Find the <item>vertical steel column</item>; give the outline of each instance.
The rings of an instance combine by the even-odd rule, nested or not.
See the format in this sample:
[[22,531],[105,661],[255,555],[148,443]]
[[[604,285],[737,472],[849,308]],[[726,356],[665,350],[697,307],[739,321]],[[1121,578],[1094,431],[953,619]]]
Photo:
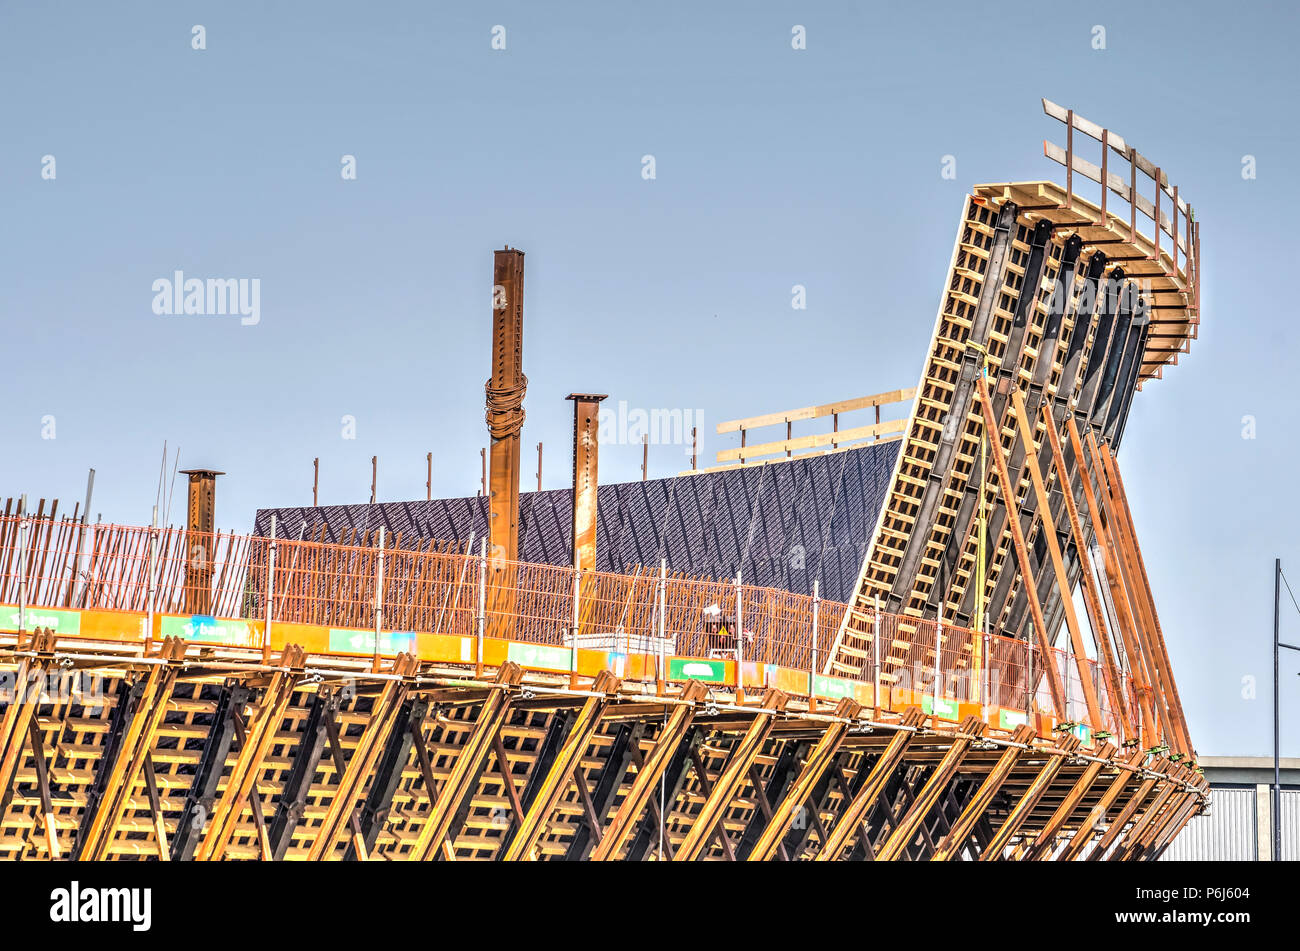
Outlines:
[[494,254],[493,293],[492,374],[486,385],[486,420],[491,439],[489,454],[489,536],[491,551],[493,621],[490,636],[502,636],[514,613],[514,564],[518,559],[518,532],[521,432],[525,416],[522,404],[528,382],[522,370],[522,308],[524,288],[524,252],[506,247]]
[[186,532],[201,535],[197,540],[188,538],[185,567],[184,612],[193,615],[208,615],[212,613],[212,582],[215,548],[213,535],[215,531],[215,479],[224,472],[207,469],[181,470],[189,477],[188,488]]
[[571,563],[592,570],[596,568],[597,521],[598,449],[599,404],[607,397],[603,394],[572,393],[565,398],[574,403],[573,478],[573,509]]

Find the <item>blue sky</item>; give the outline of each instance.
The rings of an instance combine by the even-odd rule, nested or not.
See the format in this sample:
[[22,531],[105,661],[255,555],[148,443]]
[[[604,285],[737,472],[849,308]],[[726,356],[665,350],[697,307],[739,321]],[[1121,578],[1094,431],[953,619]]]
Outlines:
[[[1193,735],[1203,753],[1263,754],[1269,750],[1272,558],[1300,567],[1293,475],[1297,464],[1294,319],[1283,292],[1296,252],[1295,13],[1283,5],[1031,4],[658,4],[8,3],[0,8],[0,353],[0,493],[80,499],[88,466],[97,468],[95,511],[116,522],[147,522],[164,438],[181,449],[181,465],[226,469],[217,497],[220,527],[248,530],[256,507],[310,502],[312,457],[320,456],[322,503],[367,499],[372,455],[379,455],[381,499],[423,498],[427,451],[438,496],[477,491],[493,248],[525,249],[526,446],[547,445],[546,486],[567,485],[572,390],[606,392],[634,407],[700,408],[705,417],[704,455],[733,444],[711,430],[721,420],[915,384],[931,330],[964,191],[979,182],[1058,177],[1039,141],[1062,136],[1038,105],[1044,95],[1120,132],[1179,183],[1203,224],[1204,324],[1189,356],[1136,398],[1120,459]],[[190,276],[260,278],[261,321],[154,315],[152,283],[180,268]],[[1300,654],[1284,658],[1284,752],[1300,756]],[[603,448],[602,481],[639,478],[639,445]],[[653,447],[650,473],[664,476],[687,465],[681,447]],[[1287,607],[1283,636],[1300,643],[1300,615]],[[792,285],[807,287],[807,310],[790,309]],[[792,25],[806,26],[807,50],[791,50]],[[340,177],[342,155],[356,156],[356,180]],[[206,27],[206,50],[191,49],[193,25]],[[940,177],[943,155],[956,157],[956,180]],[[490,48],[496,24],[506,27],[506,50]],[[356,439],[341,439],[343,416],[356,418]],[[655,156],[656,179],[641,178],[644,154]],[[1106,27],[1106,50],[1093,49],[1093,25]],[[55,156],[56,179],[41,178],[43,156]],[[1242,179],[1244,155],[1255,156],[1257,178]],[[1255,417],[1256,439],[1241,438],[1245,415]]]

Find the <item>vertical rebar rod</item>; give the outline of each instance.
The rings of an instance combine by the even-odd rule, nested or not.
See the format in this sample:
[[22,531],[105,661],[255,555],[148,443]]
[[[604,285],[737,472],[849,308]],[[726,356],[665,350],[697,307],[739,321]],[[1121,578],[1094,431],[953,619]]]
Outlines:
[[880,699],[881,676],[880,663],[880,646],[881,624],[880,599],[878,593],[874,599],[873,663],[873,695],[874,717],[878,718],[881,712],[882,705]]
[[275,565],[277,546],[277,517],[273,513],[271,517],[270,530],[270,539],[268,553],[268,564],[265,618],[263,637],[263,661],[268,662],[270,657],[274,599]]
[[479,585],[478,608],[476,623],[476,674],[481,676],[484,664],[484,642],[486,618],[485,613],[486,607],[487,551],[487,535],[481,539],[479,563]]
[[661,559],[661,568],[658,586],[658,642],[656,646],[657,666],[657,691],[661,696],[664,692],[667,673],[666,664],[666,559]]
[[154,624],[154,618],[156,607],[156,547],[158,524],[158,506],[154,504],[152,511],[151,529],[149,533],[147,607],[146,632],[146,643],[152,643],[155,635]]
[[744,657],[743,641],[744,635],[743,609],[742,605],[743,599],[742,580],[741,573],[738,571],[735,577],[735,615],[736,637],[736,703],[741,705],[744,701],[743,671]]
[[19,556],[18,560],[19,580],[18,644],[22,642],[25,632],[27,597],[27,551],[28,523],[26,505],[28,497],[24,494],[20,497],[19,508]]
[[374,618],[375,636],[373,662],[373,670],[377,672],[380,668],[381,649],[380,644],[383,625],[383,595],[385,556],[385,527],[381,525],[379,531],[374,602]]
[[810,675],[809,686],[809,704],[810,710],[815,709],[816,696],[815,683],[817,664],[820,603],[819,579],[814,579],[812,598],[812,613],[811,624],[812,628],[811,641],[811,655],[809,671]]

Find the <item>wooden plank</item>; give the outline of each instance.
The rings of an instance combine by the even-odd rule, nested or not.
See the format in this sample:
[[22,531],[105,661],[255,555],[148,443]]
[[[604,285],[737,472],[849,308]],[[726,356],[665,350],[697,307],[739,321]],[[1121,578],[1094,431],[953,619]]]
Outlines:
[[910,400],[915,397],[918,388],[912,387],[831,403],[722,422],[717,425],[716,432],[720,434],[753,429],[783,423],[822,418],[861,409]]
[[[374,770],[375,764],[392,730],[409,688],[405,680],[387,680],[373,704],[372,709],[345,769],[337,778],[337,786],[324,819],[317,831],[308,854],[309,861],[330,858],[344,825],[354,819],[366,784]],[[403,678],[414,675],[419,665],[415,656],[400,652],[393,661],[392,673]],[[358,856],[366,854],[358,848]]]
[[508,661],[498,670],[494,686],[482,703],[474,728],[457,755],[450,774],[436,795],[429,813],[412,848],[412,858],[427,861],[448,837],[453,820],[465,798],[472,795],[483,766],[493,747],[493,740],[508,716],[513,697],[512,688],[521,681],[523,672],[518,665]]
[[[1095,728],[1103,724],[1095,689],[1091,679],[1081,628],[1075,610],[1071,586],[1066,571],[1044,481],[1033,442],[1032,423],[1019,388],[1015,387],[1011,393],[1017,425],[1024,448],[1025,463],[1037,501],[1042,528],[1040,535],[1045,542],[1055,575],[1077,669],[1084,693],[1090,724]],[[1069,711],[1062,709],[1062,719],[1069,719]],[[1065,495],[1070,495],[1069,483],[1063,485]],[[1047,429],[1052,430],[1054,425],[1049,421]]]
[[1000,825],[981,854],[980,861],[1000,860],[1005,849],[1038,803],[1070,756],[1080,747],[1080,740],[1071,734],[1063,739],[1058,749],[1047,753],[1047,760],[1031,784]]
[[1056,845],[1056,838],[1060,831],[1068,822],[1082,799],[1092,787],[1102,770],[1110,763],[1116,752],[1116,747],[1110,743],[1106,743],[1100,749],[1040,832],[1026,858],[1048,858]]
[[216,861],[223,857],[250,796],[259,795],[256,788],[257,777],[274,742],[297,684],[306,656],[301,647],[289,644],[281,655],[280,664],[263,693],[257,714],[250,725],[222,794],[214,808],[207,829],[195,852],[196,860]]
[[1111,783],[1070,840],[1056,857],[1057,861],[1068,861],[1076,859],[1092,839],[1094,834],[1107,812],[1123,790],[1130,782],[1136,770],[1140,769],[1146,753],[1139,749],[1133,751],[1125,762],[1117,764],[1117,775]]
[[899,419],[841,430],[829,433],[823,433],[719,451],[717,457],[720,463],[736,460],[746,460],[761,456],[852,442],[868,439],[878,436],[891,435],[903,432],[907,427],[908,419]]
[[1029,561],[1027,549],[1000,439],[996,437],[1000,431],[993,417],[993,404],[984,375],[980,374],[976,379],[983,416],[990,436],[989,454],[994,462],[1000,489],[1007,514],[1006,523],[1010,530],[1021,575],[1022,584],[1030,607],[1041,658],[1043,658],[1054,706],[1059,716],[1065,718],[1066,705],[1064,699],[1065,695],[1060,673],[1054,664],[1046,661],[1052,656],[1033,572]]
[[[1071,475],[1066,465],[1054,418],[1050,408],[1045,405],[1042,413],[1054,464],[1058,472],[1068,520],[1075,545],[1080,568],[1079,575],[1086,610],[1096,643],[1103,658],[1108,694],[1122,727],[1121,739],[1125,739],[1133,727],[1129,715],[1124,680],[1118,666],[1103,612],[1101,595],[1097,587],[1096,578],[1088,568],[1087,551],[1088,547],[1075,501]],[[1083,460],[1076,458],[1076,466],[1081,466]],[[1080,472],[1085,480],[1087,474]]]

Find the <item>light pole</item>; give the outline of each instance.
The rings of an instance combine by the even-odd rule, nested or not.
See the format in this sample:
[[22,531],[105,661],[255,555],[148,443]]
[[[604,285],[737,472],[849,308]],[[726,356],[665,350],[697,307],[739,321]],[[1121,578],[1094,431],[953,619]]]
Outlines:
[[1275,595],[1273,637],[1273,715],[1274,779],[1272,794],[1271,822],[1272,830],[1272,861],[1281,861],[1281,832],[1280,811],[1281,807],[1280,784],[1280,716],[1279,683],[1280,647],[1300,652],[1300,646],[1281,642],[1279,638],[1280,603],[1280,590],[1282,578],[1280,557],[1275,562]]

